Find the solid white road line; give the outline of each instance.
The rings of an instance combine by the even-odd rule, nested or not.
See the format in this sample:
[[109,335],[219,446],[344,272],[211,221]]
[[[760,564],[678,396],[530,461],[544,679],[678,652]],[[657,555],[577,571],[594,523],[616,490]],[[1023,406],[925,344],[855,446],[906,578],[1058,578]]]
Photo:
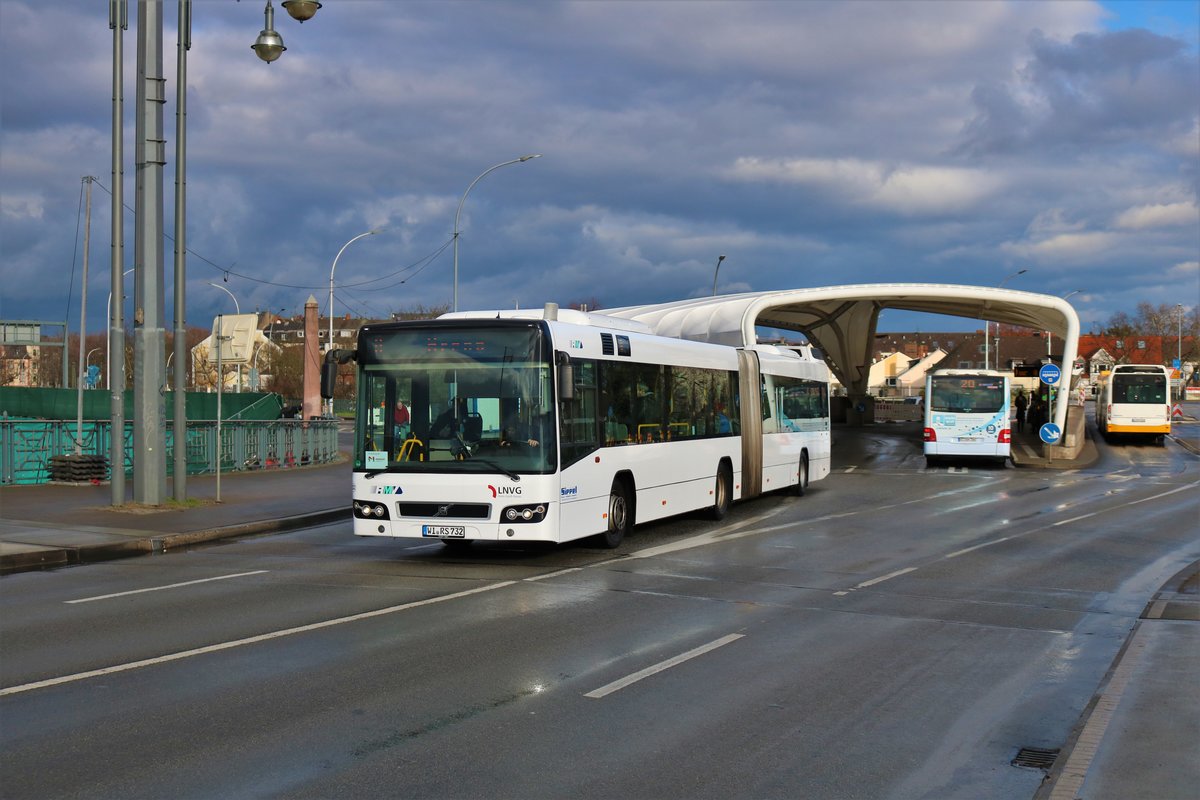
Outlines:
[[63,601],[67,604],[77,604],[143,593],[163,590],[234,578],[266,573],[269,570],[257,570],[254,571],[232,574],[154,587],[145,588],[73,600]]
[[598,699],[628,686],[636,682],[711,651],[744,637],[744,634],[730,634],[667,660],[658,663],[585,694],[589,698]]
[[486,585],[481,587],[413,602],[263,634],[188,650],[162,656],[0,689],[0,697],[48,687],[136,669],[262,642],[270,640],[372,618],[494,590],[512,585],[517,582],[511,580]]

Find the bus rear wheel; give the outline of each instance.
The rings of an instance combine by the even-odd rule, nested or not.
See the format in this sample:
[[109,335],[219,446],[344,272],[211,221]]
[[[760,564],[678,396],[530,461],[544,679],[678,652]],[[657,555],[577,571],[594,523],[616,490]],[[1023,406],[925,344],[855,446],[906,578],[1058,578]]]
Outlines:
[[607,530],[597,537],[601,545],[606,548],[611,549],[618,547],[628,532],[631,524],[631,508],[628,488],[622,480],[616,480],[613,484],[608,503]]
[[730,507],[732,494],[732,474],[727,464],[722,463],[718,470],[715,480],[714,493],[714,503],[710,510],[711,518],[718,521],[724,519]]

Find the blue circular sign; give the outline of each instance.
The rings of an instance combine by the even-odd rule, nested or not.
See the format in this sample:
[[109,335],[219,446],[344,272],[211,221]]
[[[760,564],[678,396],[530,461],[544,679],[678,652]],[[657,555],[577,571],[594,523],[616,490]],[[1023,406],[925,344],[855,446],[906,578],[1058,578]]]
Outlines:
[[1047,444],[1054,444],[1061,438],[1061,431],[1059,426],[1054,423],[1044,423],[1039,430],[1039,436],[1041,440]]
[[1039,377],[1042,382],[1048,385],[1054,385],[1060,380],[1061,374],[1060,368],[1054,364],[1044,364],[1039,371]]

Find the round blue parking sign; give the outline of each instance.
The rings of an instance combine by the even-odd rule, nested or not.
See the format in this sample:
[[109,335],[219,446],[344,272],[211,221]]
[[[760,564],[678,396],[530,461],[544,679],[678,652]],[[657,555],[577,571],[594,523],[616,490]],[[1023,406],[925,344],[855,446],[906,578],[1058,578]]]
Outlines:
[[1054,385],[1060,380],[1061,374],[1060,368],[1054,364],[1044,364],[1039,371],[1039,377],[1041,381],[1047,385]]
[[1040,439],[1047,444],[1054,444],[1061,438],[1061,429],[1054,423],[1045,423],[1040,427],[1039,432]]

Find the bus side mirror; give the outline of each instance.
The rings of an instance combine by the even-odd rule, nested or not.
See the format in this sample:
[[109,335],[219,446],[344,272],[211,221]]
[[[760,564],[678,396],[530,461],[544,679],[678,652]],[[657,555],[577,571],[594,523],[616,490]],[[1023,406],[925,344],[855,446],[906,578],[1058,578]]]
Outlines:
[[558,392],[560,400],[573,400],[575,395],[575,386],[573,365],[567,353],[559,351],[556,355]]
[[320,393],[322,398],[327,400],[333,398],[338,366],[335,361],[327,360],[322,364],[320,383]]
[[333,349],[327,352],[321,368],[320,385],[320,394],[323,399],[332,399],[334,395],[334,390],[336,383],[338,365],[350,362],[356,358],[355,350]]

